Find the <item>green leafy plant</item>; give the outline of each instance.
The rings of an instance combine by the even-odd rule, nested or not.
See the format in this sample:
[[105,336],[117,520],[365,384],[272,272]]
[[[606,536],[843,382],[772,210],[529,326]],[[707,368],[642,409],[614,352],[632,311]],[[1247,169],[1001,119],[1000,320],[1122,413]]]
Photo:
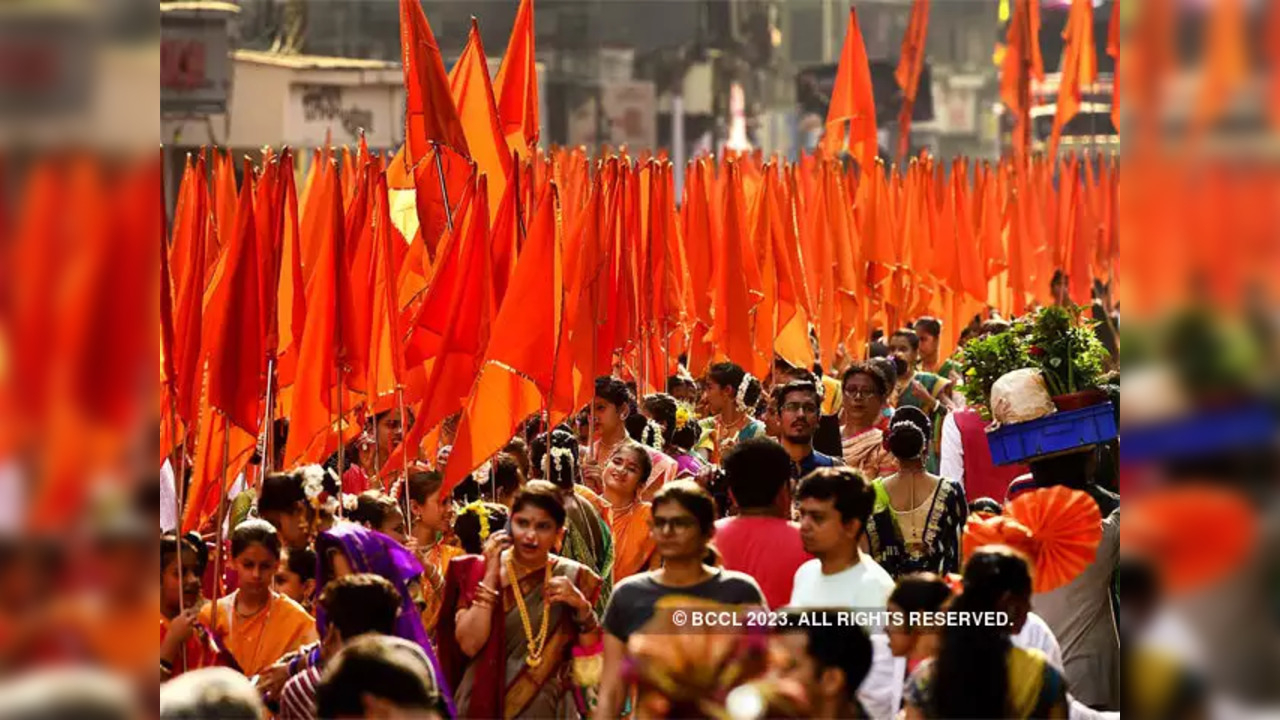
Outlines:
[[1053,396],[1065,395],[1098,387],[1106,371],[1107,351],[1093,332],[1092,321],[1083,321],[1079,309],[1059,306],[1047,306],[1016,323],[1013,332],[1019,335],[1033,367],[1040,369],[1048,391]]
[[992,385],[1002,376],[1015,370],[1034,366],[1019,335],[1011,331],[976,338],[967,343],[962,350],[962,360],[964,368],[964,383],[959,387],[968,405],[977,408],[984,418],[991,419],[988,404]]

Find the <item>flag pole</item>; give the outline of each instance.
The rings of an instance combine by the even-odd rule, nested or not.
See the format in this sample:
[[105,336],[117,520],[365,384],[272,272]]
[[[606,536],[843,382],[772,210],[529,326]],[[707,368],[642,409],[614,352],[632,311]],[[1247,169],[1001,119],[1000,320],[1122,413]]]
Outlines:
[[522,200],[520,190],[520,174],[521,166],[518,151],[512,150],[514,170],[513,176],[514,180],[513,190],[516,204],[517,226],[519,233],[519,248],[522,249],[527,237]]
[[[182,512],[184,504],[183,500],[185,480],[185,433],[183,441],[177,445],[177,462],[175,466],[172,450],[169,460],[174,475],[175,487],[175,533],[177,545],[176,560],[179,579],[185,578],[182,559],[183,552]],[[169,395],[169,402],[170,410],[168,422],[171,442],[176,438],[176,401],[171,385]],[[188,668],[188,661],[186,647],[186,642],[181,645],[181,662],[184,673]],[[179,616],[185,612],[183,593],[178,592],[178,604]]]
[[[345,473],[345,443],[343,435],[343,394],[341,365],[340,361],[335,359],[335,373],[336,377],[335,388],[337,394],[336,401],[337,414],[336,419],[337,435],[338,439],[337,448],[337,468],[339,492],[341,496],[342,478]],[[339,496],[338,510],[338,518],[343,516],[343,506]]]
[[432,140],[431,144],[434,150],[433,154],[442,196],[445,208],[445,217],[448,230],[452,233],[454,229],[454,225],[452,217],[452,209],[444,177],[444,172],[440,152],[440,146]]
[[276,359],[272,357],[268,359],[265,400],[266,407],[264,412],[263,433],[260,443],[261,474],[263,478],[273,470],[274,438],[275,364]]
[[[397,402],[401,425],[402,439],[400,444],[401,456],[401,465],[400,474],[401,486],[400,491],[402,497],[407,497],[409,490],[407,483],[408,468],[407,447],[409,428],[406,420],[407,416],[403,396],[403,385],[397,384],[396,388]],[[412,512],[406,512],[405,517],[407,534],[412,535]],[[409,504],[407,500],[401,505],[409,511]]]
[[[224,546],[226,533],[225,518],[228,491],[229,453],[229,436],[230,424],[224,413],[217,411],[224,425],[223,432],[222,464],[220,496],[218,510],[215,520],[215,530],[216,536],[214,578],[214,600],[213,613],[215,634],[217,629],[218,611],[218,603],[221,599],[224,588],[223,565]],[[181,543],[179,539],[179,556],[181,553]]]

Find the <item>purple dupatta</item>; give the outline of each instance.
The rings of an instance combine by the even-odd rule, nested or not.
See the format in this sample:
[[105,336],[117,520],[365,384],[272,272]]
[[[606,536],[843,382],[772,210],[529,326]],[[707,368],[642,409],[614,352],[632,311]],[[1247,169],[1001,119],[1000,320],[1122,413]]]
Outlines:
[[[396,622],[396,636],[418,644],[426,654],[432,666],[438,689],[446,700],[451,717],[457,717],[452,695],[416,605],[409,591],[409,583],[423,573],[422,566],[413,553],[388,536],[351,522],[338,522],[329,530],[320,534],[316,539],[317,575],[316,591],[317,596],[331,579],[332,572],[325,561],[327,551],[336,547],[342,551],[354,571],[377,574],[391,582],[401,594],[402,607]],[[326,620],[317,603],[317,627],[320,638],[325,636]]]

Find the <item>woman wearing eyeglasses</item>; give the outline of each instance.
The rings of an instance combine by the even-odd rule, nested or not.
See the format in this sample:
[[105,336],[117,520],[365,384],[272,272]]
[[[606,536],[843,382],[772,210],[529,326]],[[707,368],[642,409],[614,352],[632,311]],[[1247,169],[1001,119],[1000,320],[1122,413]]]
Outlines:
[[889,394],[890,384],[879,367],[868,363],[859,363],[851,366],[844,372],[841,385],[844,396],[841,411],[842,455],[846,464],[858,470],[871,480],[898,472],[898,463],[884,443],[884,435],[880,427],[883,410]]
[[595,717],[602,720],[612,720],[618,717],[630,691],[622,672],[627,656],[627,641],[654,617],[659,602],[671,595],[735,606],[765,607],[764,596],[756,582],[748,575],[703,564],[713,535],[716,512],[714,501],[705,490],[692,481],[678,480],[666,484],[654,497],[651,508],[651,531],[656,551],[662,562],[662,568],[633,576],[616,585],[605,614],[603,682]]

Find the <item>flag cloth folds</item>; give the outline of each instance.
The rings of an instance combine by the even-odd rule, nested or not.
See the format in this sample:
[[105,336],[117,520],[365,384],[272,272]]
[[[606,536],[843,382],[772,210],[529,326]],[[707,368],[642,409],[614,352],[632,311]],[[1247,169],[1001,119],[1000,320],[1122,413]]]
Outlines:
[[400,36],[406,100],[405,161],[410,169],[426,156],[431,142],[442,144],[465,156],[470,156],[465,135],[453,101],[439,46],[418,0],[400,0]]
[[1073,0],[1063,35],[1065,44],[1060,67],[1061,77],[1050,144],[1049,157],[1056,157],[1062,130],[1079,111],[1082,100],[1082,88],[1093,85],[1097,80],[1097,62],[1094,43],[1092,0]]
[[567,345],[569,324],[564,316],[565,299],[564,276],[562,270],[562,225],[558,187],[549,182],[537,204],[542,211],[534,215],[534,223],[504,304],[494,322],[494,331],[475,386],[460,422],[446,469],[442,494],[446,494],[468,474],[505,445],[529,416],[547,407],[552,427],[572,411],[574,390],[571,380],[571,359]]
[[910,126],[915,102],[918,92],[920,75],[924,65],[930,7],[930,0],[913,0],[908,26],[901,46],[899,62],[895,71],[895,79],[902,92],[903,100],[898,119],[899,133],[899,159],[904,158],[908,155],[910,146]]
[[858,23],[856,11],[851,7],[843,48],[832,93],[821,146],[831,157],[837,156],[847,143],[848,150],[865,170],[874,168],[878,147],[874,96],[865,44]]
[[506,49],[494,83],[501,126],[509,148],[518,152],[523,160],[531,159],[539,137],[539,92],[536,66],[533,0],[521,0]]

